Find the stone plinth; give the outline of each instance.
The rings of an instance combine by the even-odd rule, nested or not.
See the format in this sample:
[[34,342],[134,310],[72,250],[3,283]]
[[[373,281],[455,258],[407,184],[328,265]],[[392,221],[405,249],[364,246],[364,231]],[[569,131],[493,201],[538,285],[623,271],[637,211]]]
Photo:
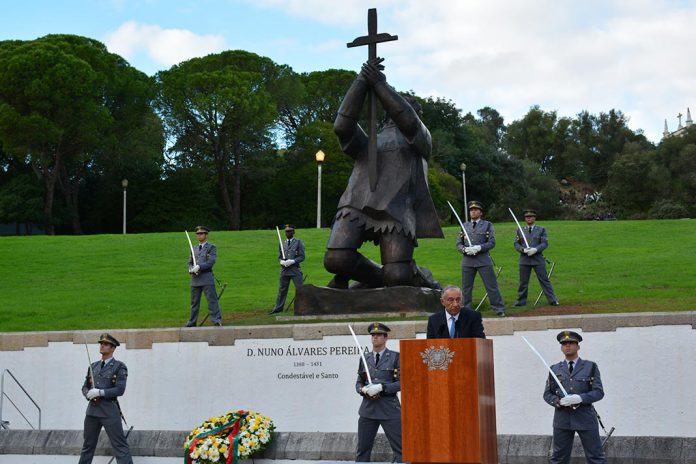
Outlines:
[[319,315],[356,314],[389,313],[407,314],[412,313],[416,315],[425,312],[430,313],[442,310],[440,302],[440,291],[428,288],[400,286],[371,289],[337,289],[325,287],[319,287],[309,284],[303,286],[297,291],[294,309],[294,316]]

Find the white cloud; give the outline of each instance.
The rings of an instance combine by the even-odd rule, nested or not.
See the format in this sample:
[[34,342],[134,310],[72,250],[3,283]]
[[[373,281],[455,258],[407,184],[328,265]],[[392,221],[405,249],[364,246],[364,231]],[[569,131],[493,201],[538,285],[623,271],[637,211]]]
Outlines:
[[198,35],[188,30],[182,29],[164,29],[157,25],[142,24],[134,21],[129,21],[124,23],[115,31],[107,35],[105,42],[109,50],[131,60],[139,54],[145,54],[152,60],[159,64],[166,66],[171,66],[191,58],[219,52],[225,49],[225,39],[219,35]]
[[379,13],[379,30],[399,35],[399,41],[378,46],[378,54],[386,57],[387,77],[400,90],[412,89],[420,95],[440,95],[453,100],[466,112],[489,106],[498,109],[508,122],[521,118],[533,105],[571,117],[584,109],[594,113],[618,108],[630,117],[632,129],[642,128],[652,140],[659,140],[665,117],[676,127],[676,114],[695,104],[694,96],[696,86],[696,62],[690,58],[696,38],[696,4],[670,0],[587,0],[582,2],[553,0],[467,1],[378,0],[371,2],[330,2],[322,0],[256,0],[264,6],[329,24],[355,24],[357,34],[363,31],[367,7],[377,6]]

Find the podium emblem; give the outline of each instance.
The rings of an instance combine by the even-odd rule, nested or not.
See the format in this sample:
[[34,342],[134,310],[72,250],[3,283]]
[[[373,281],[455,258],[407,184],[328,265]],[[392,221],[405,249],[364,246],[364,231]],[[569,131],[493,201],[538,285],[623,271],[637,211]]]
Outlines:
[[429,371],[438,370],[442,370],[447,371],[450,363],[451,363],[455,353],[448,348],[441,346],[437,350],[433,345],[420,353],[424,364],[427,364]]

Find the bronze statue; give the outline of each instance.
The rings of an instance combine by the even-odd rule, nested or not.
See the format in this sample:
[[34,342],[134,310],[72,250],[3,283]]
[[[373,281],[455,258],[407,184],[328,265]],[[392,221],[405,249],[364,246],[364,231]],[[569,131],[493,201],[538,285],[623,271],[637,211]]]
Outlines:
[[[444,238],[427,184],[427,162],[432,150],[431,135],[421,120],[421,107],[411,96],[403,97],[387,84],[381,58],[373,57],[368,60],[344,97],[333,127],[343,151],[354,159],[354,167],[346,189],[339,202],[324,260],[325,268],[335,276],[328,286],[335,288],[347,288],[351,279],[369,288],[400,285],[439,288],[428,271],[417,267],[412,257],[418,238]],[[387,118],[379,132],[367,135],[357,122],[368,93],[372,93],[386,111]],[[382,267],[356,251],[365,241],[371,241],[380,246]],[[376,153],[368,154],[369,138],[376,140]]]

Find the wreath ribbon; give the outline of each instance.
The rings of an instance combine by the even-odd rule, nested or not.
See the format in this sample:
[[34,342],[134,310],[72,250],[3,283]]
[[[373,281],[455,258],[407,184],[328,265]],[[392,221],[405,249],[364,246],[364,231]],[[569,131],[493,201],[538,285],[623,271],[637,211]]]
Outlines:
[[190,454],[198,442],[210,436],[221,434],[229,430],[228,438],[230,435],[234,437],[230,443],[230,447],[228,455],[226,459],[226,464],[237,464],[238,460],[238,449],[240,437],[239,431],[241,427],[241,423],[246,417],[248,413],[246,412],[241,412],[237,415],[233,416],[232,420],[215,429],[201,433],[194,437],[185,451],[185,464],[191,464],[191,459]]

